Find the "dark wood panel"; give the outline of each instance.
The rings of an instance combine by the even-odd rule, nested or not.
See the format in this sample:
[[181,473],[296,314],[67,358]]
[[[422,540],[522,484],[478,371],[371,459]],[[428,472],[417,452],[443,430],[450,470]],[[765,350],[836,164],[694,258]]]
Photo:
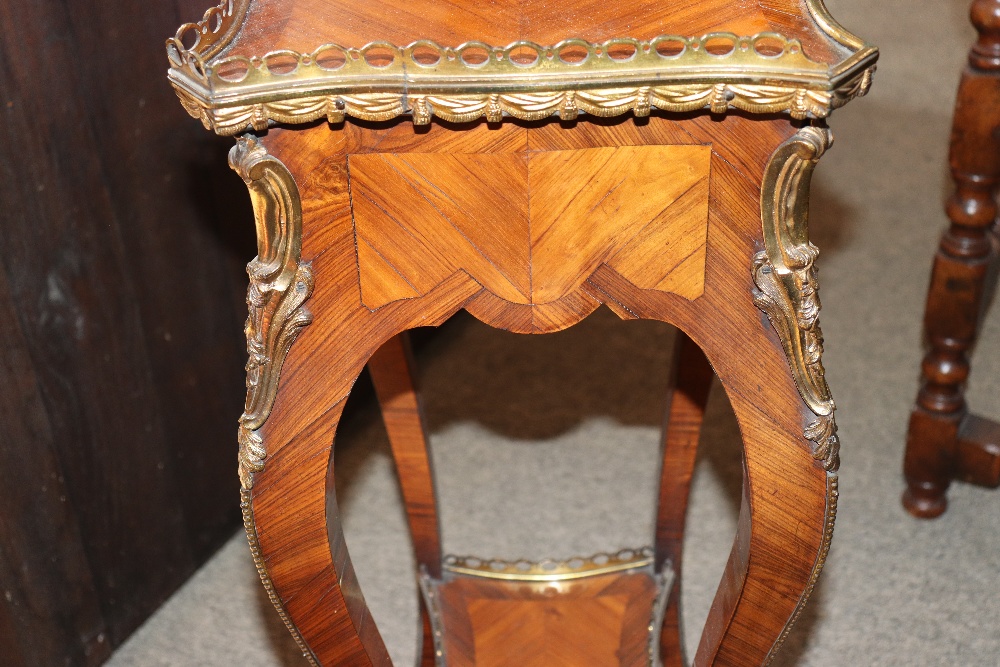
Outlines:
[[[243,182],[228,170],[225,157],[232,141],[212,136],[182,112],[172,91],[162,83],[164,55],[159,47],[162,30],[203,13],[205,0],[185,2],[179,17],[168,5],[84,0],[67,4],[80,53],[86,61],[99,60],[108,47],[107,36],[93,26],[148,26],[147,30],[125,32],[116,40],[117,54],[127,60],[128,67],[114,67],[114,77],[98,68],[80,69],[81,94],[88,110],[101,110],[100,120],[94,123],[94,136],[101,153],[104,181],[117,219],[124,253],[123,266],[141,299],[137,303],[157,403],[163,416],[161,429],[177,476],[202,490],[202,494],[178,494],[196,561],[202,559],[216,546],[218,527],[231,523],[234,515],[209,508],[229,507],[239,493],[235,475],[217,473],[232,469],[232,449],[223,445],[234,441],[233,419],[239,415],[243,381],[240,324],[246,313],[244,264],[256,253],[249,202]],[[209,442],[196,457],[174,443]]]
[[[0,447],[0,468],[16,473],[13,483],[0,484],[0,579],[3,583],[5,605],[0,606],[0,650],[8,667],[66,664],[96,664],[110,653],[106,630],[93,590],[90,570],[82,544],[74,508],[68,503],[66,483],[53,448],[53,432],[43,405],[39,387],[9,293],[5,272],[0,271],[0,335],[5,351],[0,357],[0,376],[5,390],[0,391],[0,422],[3,426],[5,446]],[[47,633],[36,632],[39,625],[47,626]]]
[[0,578],[9,595],[0,600],[0,652],[6,665],[97,665],[239,525],[235,448],[236,420],[242,408],[245,264],[255,253],[252,218],[244,186],[224,163],[230,141],[211,136],[185,114],[165,80],[163,41],[181,22],[201,17],[204,0],[157,3],[79,1],[71,3],[3,3],[0,7],[0,259],[2,263],[0,371],[5,388],[0,403],[5,440],[0,460],[12,481],[0,491]]

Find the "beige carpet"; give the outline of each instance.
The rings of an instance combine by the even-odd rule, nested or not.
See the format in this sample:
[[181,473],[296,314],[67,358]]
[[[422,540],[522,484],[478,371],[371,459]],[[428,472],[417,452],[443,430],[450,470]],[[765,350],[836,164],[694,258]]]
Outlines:
[[[949,513],[935,522],[917,522],[900,509],[902,446],[921,353],[919,327],[932,252],[943,223],[941,205],[948,188],[945,161],[954,85],[973,31],[966,25],[966,0],[827,0],[840,21],[883,47],[873,93],[833,115],[836,145],[821,164],[814,181],[812,233],[821,250],[827,373],[838,403],[843,449],[840,514],[828,565],[815,594],[778,661],[782,667],[864,665],[996,667],[1000,662],[1000,494],[962,486],[953,489]],[[424,353],[421,362],[440,486],[446,551],[504,557],[577,555],[649,542],[659,418],[672,329],[655,323],[622,323],[603,310],[568,332],[544,337],[520,337],[491,330],[467,317],[449,328]],[[238,535],[113,656],[111,667],[248,665],[282,667],[305,664],[263,594],[242,535]],[[338,442],[338,470],[349,545],[371,607],[397,665],[412,665],[418,618],[406,530],[385,437],[375,413],[359,417]],[[694,646],[735,530],[739,473],[736,426],[722,391],[713,394],[691,502],[685,576],[685,616],[689,646]],[[975,361],[970,399],[975,410],[1000,416],[1000,317],[990,319]]]

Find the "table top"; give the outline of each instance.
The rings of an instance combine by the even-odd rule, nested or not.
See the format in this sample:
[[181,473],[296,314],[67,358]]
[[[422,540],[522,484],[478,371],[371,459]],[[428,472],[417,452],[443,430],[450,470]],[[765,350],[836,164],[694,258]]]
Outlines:
[[225,0],[196,23],[184,24],[167,44],[171,81],[189,112],[221,135],[266,128],[269,122],[306,122],[322,117],[337,123],[346,115],[377,121],[408,114],[420,125],[434,116],[460,122],[484,116],[496,122],[506,115],[531,120],[557,114],[571,120],[580,112],[609,117],[630,111],[644,116],[650,107],[682,112],[708,108],[720,114],[733,107],[754,113],[788,113],[794,118],[821,117],[867,90],[878,51],[836,24],[819,0],[686,0],[681,2],[584,0],[569,8],[563,4],[506,0],[389,0],[361,5],[330,0]]

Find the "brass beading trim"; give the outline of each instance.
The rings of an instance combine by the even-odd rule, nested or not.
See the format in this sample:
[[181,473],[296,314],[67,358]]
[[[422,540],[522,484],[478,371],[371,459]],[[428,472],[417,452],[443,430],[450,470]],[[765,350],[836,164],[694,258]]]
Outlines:
[[[657,588],[657,595],[653,603],[650,621],[648,628],[649,635],[647,652],[649,667],[661,667],[662,663],[660,656],[660,643],[665,613],[670,601],[670,597],[677,575],[672,562],[668,559],[663,564],[659,573],[653,575]],[[675,604],[679,604],[681,600],[677,600]]]
[[833,536],[839,500],[839,478],[836,472],[827,474],[827,503],[825,513],[823,533],[820,549],[813,567],[805,589],[788,622],[762,663],[762,667],[766,667],[771,664],[786,640],[788,635],[811,597],[827,560]]
[[[418,583],[431,625],[432,638],[435,657],[435,667],[445,667],[446,659],[443,638],[443,630],[439,599],[435,589],[436,581],[430,577],[425,567],[421,566],[418,573]],[[418,648],[417,656],[421,655],[423,648],[423,633],[418,631],[418,639],[421,644]]]
[[241,490],[241,507],[245,532],[256,569],[270,601],[301,651],[303,656],[311,667],[321,667],[318,661],[299,631],[288,615],[270,577],[265,560],[261,552],[254,517],[251,493],[250,489],[245,488]]

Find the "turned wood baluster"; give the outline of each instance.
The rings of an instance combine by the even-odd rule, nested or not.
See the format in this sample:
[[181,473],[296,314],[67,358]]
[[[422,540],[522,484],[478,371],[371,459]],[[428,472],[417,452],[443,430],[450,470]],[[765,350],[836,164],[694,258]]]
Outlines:
[[1000,23],[1000,0],[977,0],[972,4],[971,19],[980,36],[971,51],[958,91],[951,139],[950,166],[957,189],[945,207],[951,225],[942,238],[935,258],[925,314],[925,330],[930,349],[923,361],[921,386],[910,421],[904,470],[907,484],[903,505],[914,515],[927,518],[940,515],[946,508],[945,492],[959,468],[961,429],[967,414],[964,391],[969,372],[968,355],[976,339],[987,274],[997,254],[992,229],[998,214],[995,194],[1000,175]]

